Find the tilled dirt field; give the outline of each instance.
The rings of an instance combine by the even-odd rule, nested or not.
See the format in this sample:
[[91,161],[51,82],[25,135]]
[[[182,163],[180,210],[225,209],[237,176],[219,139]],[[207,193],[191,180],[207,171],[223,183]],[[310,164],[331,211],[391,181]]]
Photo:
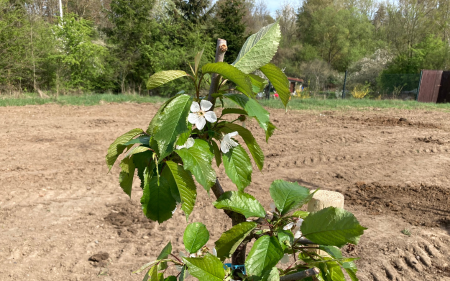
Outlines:
[[[50,105],[0,108],[0,186],[0,280],[141,280],[143,275],[130,275],[141,265],[155,258],[164,245],[171,239],[176,252],[182,250],[182,233],[187,223],[180,211],[176,212],[173,219],[161,225],[145,220],[140,209],[138,180],[131,201],[118,187],[118,169],[116,165],[108,175],[104,158],[108,146],[116,137],[132,128],[145,128],[159,106],[152,104],[105,104],[100,106],[84,107]],[[347,256],[360,256],[358,277],[362,280],[450,280],[450,113],[435,111],[374,110],[332,112],[272,110],[272,118],[279,129],[266,145],[262,131],[253,120],[246,125],[254,131],[266,155],[266,164],[262,174],[254,168],[253,183],[246,189],[268,207],[270,203],[268,189],[271,182],[276,179],[296,181],[307,187],[342,191],[346,197],[346,208],[354,213],[363,225],[369,228],[358,246],[344,248]],[[219,237],[219,232],[228,229],[231,224],[227,217],[210,204],[215,199],[199,188],[198,200],[190,221],[204,220],[211,233],[210,248]],[[226,189],[234,189],[221,168],[217,173]]]

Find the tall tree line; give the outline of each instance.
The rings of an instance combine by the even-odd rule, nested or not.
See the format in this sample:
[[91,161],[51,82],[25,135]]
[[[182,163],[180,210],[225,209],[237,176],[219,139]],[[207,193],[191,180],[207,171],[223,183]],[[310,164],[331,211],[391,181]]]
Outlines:
[[[186,0],[63,0],[64,20],[59,18],[59,0],[0,0],[0,93],[7,94],[45,90],[60,94],[77,91],[150,93],[146,90],[145,82],[150,75],[158,71],[170,69],[183,69],[188,71],[198,51],[204,50],[203,62],[213,60],[216,38],[227,38],[229,49],[226,58],[227,62],[233,62],[246,38],[264,26],[278,20],[281,28],[282,38],[278,52],[273,61],[289,76],[305,78],[312,87],[323,89],[342,80],[342,73],[347,70],[353,74],[352,80],[355,84],[390,87],[388,75],[403,74],[417,74],[422,69],[450,69],[450,0],[400,0],[394,4],[377,0],[304,0],[299,6],[292,2],[282,2],[277,12],[270,11],[263,0]],[[169,85],[152,94],[174,95],[179,89],[190,86],[177,84]],[[404,83],[411,83],[406,77]]]

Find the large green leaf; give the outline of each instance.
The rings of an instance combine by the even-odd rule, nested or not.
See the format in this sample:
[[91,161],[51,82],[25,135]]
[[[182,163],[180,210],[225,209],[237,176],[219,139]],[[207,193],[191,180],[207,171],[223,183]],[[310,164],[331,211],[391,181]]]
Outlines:
[[289,84],[289,82],[286,76],[278,67],[271,63],[267,64],[260,68],[260,69],[273,85],[279,95],[279,96],[285,107],[286,107],[289,100],[291,96]]
[[181,94],[178,94],[168,99],[161,105],[149,124],[149,125],[146,131],[147,134],[152,135],[154,130],[158,125],[161,113],[165,110],[166,106],[171,103],[174,99],[178,97]]
[[258,69],[271,61],[277,50],[281,37],[280,27],[279,27],[278,21],[263,28],[255,34],[251,35],[246,41],[242,47],[233,65],[245,73],[248,74]]
[[220,131],[226,134],[232,132],[237,131],[241,137],[242,137],[248,148],[259,170],[263,170],[262,169],[264,165],[264,154],[262,150],[249,130],[239,125],[232,123],[225,123],[223,127],[220,128]]
[[208,242],[209,238],[209,233],[204,224],[199,222],[195,222],[190,224],[186,227],[183,237],[183,242],[185,246],[185,249],[190,253],[195,253],[200,249]]
[[184,133],[189,130],[188,126],[187,117],[190,111],[190,106],[192,102],[191,97],[187,95],[180,95],[172,100],[159,115],[153,118],[157,118],[157,122],[153,125],[153,138],[157,141],[160,159],[164,158],[172,152],[174,147],[174,144],[180,134]]
[[147,89],[153,89],[174,80],[189,75],[185,72],[180,70],[171,70],[167,71],[163,71],[156,73],[149,78],[146,85],[147,85]]
[[172,173],[173,177],[175,181],[181,198],[182,204],[181,208],[185,212],[186,216],[187,221],[189,216],[192,212],[196,201],[197,192],[196,191],[196,186],[194,181],[190,172],[186,171],[183,167],[177,164],[172,161],[166,161],[166,163]]
[[[168,242],[168,243],[163,249],[159,255],[158,254],[157,260],[160,260],[167,259],[169,255],[170,255],[172,251],[172,247],[171,242]],[[163,270],[167,268],[167,262],[161,262],[158,266],[158,270]]]
[[357,244],[361,236],[366,228],[362,227],[352,213],[340,208],[329,207],[316,212],[310,213],[304,220],[301,226],[301,231],[304,237],[317,244],[335,246],[340,247],[348,243]]
[[283,215],[287,214],[290,211],[300,207],[311,199],[314,193],[310,194],[310,190],[309,189],[299,185],[298,183],[289,182],[282,180],[275,180],[271,185],[269,190],[272,198],[279,212]]
[[118,157],[125,149],[127,147],[126,143],[135,137],[139,135],[144,133],[142,129],[136,128],[124,134],[119,137],[112,143],[108,149],[106,157],[106,160],[109,170],[111,169]]
[[157,176],[150,177],[150,173],[147,167],[144,173],[144,190],[141,199],[142,208],[145,215],[150,219],[161,223],[171,218],[172,216],[172,212],[175,208],[176,202],[171,193],[171,186],[175,185],[172,177],[171,177],[169,168],[166,166],[163,170],[159,178],[159,182]]
[[262,206],[254,197],[249,194],[243,192],[237,191],[227,191],[218,198],[218,200],[213,203],[215,207],[219,209],[223,209],[232,211],[237,212],[245,216],[246,218],[251,217],[257,217],[264,218],[266,214],[265,210]]
[[195,139],[195,143],[192,147],[188,149],[184,148],[176,151],[183,161],[184,168],[189,171],[194,175],[196,180],[208,191],[215,182],[216,180],[216,175],[214,170],[211,165],[214,154],[210,150],[208,143],[206,141],[199,139]]
[[121,187],[125,193],[131,197],[133,178],[134,178],[135,166],[133,160],[132,162],[132,157],[126,157],[121,161],[120,165],[121,171],[119,175],[119,182]]
[[273,267],[270,271],[266,271],[263,275],[261,281],[280,281],[279,271],[277,267]]
[[247,112],[249,116],[256,118],[261,128],[267,131],[269,128],[270,124],[269,112],[265,109],[255,100],[244,95],[240,94],[225,94],[224,96],[232,101],[241,107]]
[[246,271],[248,276],[261,276],[265,272],[272,269],[284,255],[283,250],[277,238],[272,236],[263,236],[257,239],[249,253],[245,262]]
[[246,187],[251,183],[252,165],[249,157],[246,151],[240,146],[236,146],[228,151],[227,153],[222,155],[224,166],[226,173],[231,180],[237,187],[240,191],[244,191],[245,187]]
[[216,248],[217,252],[217,256],[222,260],[230,257],[234,253],[236,249],[240,244],[251,232],[258,225],[254,222],[243,222],[234,226],[230,229],[222,234],[220,238],[215,243]]
[[220,62],[216,63],[208,63],[202,67],[202,73],[216,73],[235,83],[236,85],[240,87],[241,91],[247,96],[252,97],[253,95],[251,82],[249,77],[244,73],[235,67],[224,62]]
[[188,258],[184,257],[183,260],[188,267],[189,273],[200,281],[222,281],[225,276],[225,271],[222,262],[216,257],[208,253],[206,255],[200,258]]
[[149,166],[152,161],[153,152],[148,150],[144,152],[133,155],[132,159],[134,164],[138,171],[137,173],[139,178],[141,181],[141,185],[140,185],[143,190],[144,186],[144,172],[145,168]]

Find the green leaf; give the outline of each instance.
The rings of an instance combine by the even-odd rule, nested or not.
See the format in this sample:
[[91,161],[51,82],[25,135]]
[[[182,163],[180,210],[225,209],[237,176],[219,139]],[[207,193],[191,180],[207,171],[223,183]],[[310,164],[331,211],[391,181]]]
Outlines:
[[135,274],[139,273],[151,266],[157,263],[159,261],[157,260],[150,262],[145,264],[140,268],[137,270],[131,273]]
[[218,200],[213,203],[215,207],[219,209],[223,209],[232,211],[237,212],[245,216],[246,218],[251,217],[257,217],[264,218],[266,214],[265,210],[262,206],[254,197],[249,194],[243,192],[237,191],[227,191],[218,198]]
[[124,144],[126,146],[134,144],[138,144],[149,145],[150,136],[146,135],[142,135],[135,139],[133,139]]
[[260,68],[260,69],[273,85],[279,95],[280,99],[286,108],[288,102],[291,96],[289,85],[289,82],[286,76],[278,67],[271,63],[269,63],[264,66]]
[[252,86],[252,89],[254,93],[258,93],[262,92],[267,85],[268,83],[266,80],[254,74],[247,74],[249,75]]
[[187,117],[190,111],[190,106],[192,102],[191,97],[187,95],[180,95],[169,103],[159,115],[153,118],[157,118],[157,122],[154,123],[153,132],[153,138],[157,141],[160,159],[164,158],[172,152],[174,148],[174,144],[179,135],[184,133],[189,130],[188,126]]
[[106,161],[109,169],[110,171],[112,167],[120,154],[124,151],[127,146],[126,143],[138,135],[143,134],[143,130],[138,128],[137,129],[133,129],[117,138],[110,146],[108,150],[106,157]]
[[244,191],[245,187],[246,187],[251,183],[252,165],[249,157],[246,151],[240,146],[236,146],[228,151],[227,153],[222,155],[224,166],[226,173],[231,180],[237,187],[240,191]]
[[256,118],[261,128],[266,131],[271,129],[269,123],[270,123],[269,112],[265,109],[255,100],[241,94],[225,94],[224,96],[232,101],[244,109],[248,114],[248,116]]
[[[144,186],[144,172],[145,168],[149,166],[152,160],[153,152],[151,151],[146,151],[141,153],[133,155],[132,159],[134,164],[138,171],[138,176],[141,182],[141,185],[140,185],[143,190]],[[149,170],[153,170],[150,167]]]
[[262,150],[249,130],[239,125],[232,123],[225,123],[223,127],[220,128],[220,131],[226,134],[232,132],[237,131],[239,134],[243,139],[247,146],[259,170],[262,170],[264,163],[264,154]]
[[310,240],[316,244],[327,245],[341,247],[347,243],[358,244],[360,236],[361,236],[366,228],[362,227],[352,213],[340,208],[329,207],[316,212],[310,213],[304,220],[301,226],[301,231],[304,237]]
[[283,256],[284,255],[283,250],[277,238],[272,236],[267,236],[265,235],[256,240],[246,259],[245,264],[247,275],[252,276],[261,276],[265,272],[269,270],[276,265]]
[[125,157],[131,156],[137,154],[145,152],[151,150],[148,147],[144,146],[138,146],[134,147],[127,153]]
[[[159,108],[157,112],[152,119],[146,131],[147,134],[152,135],[155,128],[156,127],[158,126],[159,119],[162,112],[164,111],[168,104],[170,104],[173,100],[179,96],[181,95],[179,94],[178,94],[174,96],[165,101]],[[149,140],[152,141],[152,138]]]
[[220,165],[222,162],[222,157],[221,152],[216,142],[215,141],[211,141],[211,144],[214,155],[216,162],[217,167],[220,167]]
[[[352,281],[358,281],[358,279],[356,276],[357,268],[354,262],[352,261],[347,261],[341,262],[343,261],[337,261],[347,272],[350,277]],[[339,260],[343,259],[343,257],[341,251],[338,247],[333,246],[319,245],[319,249],[324,251],[328,253],[332,258]]]
[[165,281],[177,281],[177,280],[176,276],[168,276],[168,277],[163,280]]
[[206,141],[199,139],[195,139],[195,143],[192,147],[188,149],[184,148],[176,151],[183,161],[184,168],[189,171],[194,175],[196,180],[208,191],[215,182],[216,180],[216,175],[214,170],[211,164],[214,156],[210,149],[208,144]]
[[277,51],[279,43],[281,39],[281,33],[278,21],[274,23],[264,27],[259,31],[248,38],[242,47],[233,65],[242,71],[247,74],[253,72],[271,61]]
[[147,167],[144,173],[144,190],[141,199],[142,208],[145,215],[150,219],[154,221],[158,221],[160,223],[164,222],[172,217],[172,212],[175,208],[176,202],[172,195],[171,191],[171,187],[175,184],[170,176],[167,176],[167,172],[171,175],[169,170],[166,165],[163,170],[160,177],[158,183],[158,177],[155,175],[150,178],[150,174]]
[[288,245],[292,245],[294,241],[294,236],[291,231],[287,230],[285,230],[279,229],[281,230],[277,230],[278,236],[279,241],[284,251]]
[[248,115],[246,111],[242,109],[236,108],[226,108],[222,110],[222,115],[231,114]]
[[266,271],[263,275],[261,281],[280,281],[279,271],[277,267],[273,267],[270,271]]
[[266,132],[265,130],[266,134],[266,141],[267,143],[269,139],[273,134],[276,128],[276,126],[272,124],[274,123],[268,122],[268,126]]
[[292,215],[293,216],[298,217],[303,219],[307,217],[309,214],[309,212],[305,211],[297,210],[299,211],[295,211]]
[[[321,270],[322,276],[322,278],[326,281],[345,281],[345,277],[340,267],[338,262],[334,261],[329,261],[327,262],[322,262],[317,264],[317,267]],[[331,259],[326,257],[325,257],[324,260]]]
[[312,197],[314,193],[310,194],[310,190],[307,188],[301,186],[297,183],[288,182],[283,180],[275,180],[271,185],[269,190],[272,198],[279,212],[283,215],[287,214],[290,211],[298,208],[309,201]]
[[143,281],[151,280],[152,281],[157,281],[158,279],[158,266],[156,265],[154,265],[148,272],[144,277]]
[[251,82],[249,77],[241,71],[233,66],[228,64],[224,62],[220,62],[216,63],[208,63],[202,67],[202,73],[216,73],[235,83],[236,85],[240,87],[241,91],[247,96],[252,97],[253,95]]
[[200,281],[222,281],[225,276],[225,271],[222,262],[216,257],[208,253],[206,255],[200,258],[188,258],[184,257],[183,260],[188,267],[190,274],[195,277]]
[[200,249],[208,242],[209,238],[209,233],[205,225],[199,222],[195,222],[190,224],[186,227],[183,237],[183,242],[185,246],[185,248],[190,254],[195,253]]
[[[171,242],[168,242],[168,243],[163,249],[160,253],[157,259],[158,260],[162,260],[167,259],[169,255],[170,255],[172,251],[172,247]],[[163,270],[167,268],[167,262],[161,262],[158,266],[158,270]]]
[[125,193],[131,197],[133,178],[134,178],[135,166],[133,160],[132,162],[132,157],[126,157],[121,161],[120,165],[121,171],[119,175],[119,182],[121,187]]
[[180,146],[185,144],[187,140],[191,135],[192,131],[192,124],[188,123],[188,130],[181,134],[180,135],[177,140],[176,143],[176,145],[180,145]]
[[147,85],[147,89],[153,89],[174,80],[189,75],[185,72],[180,70],[171,70],[167,71],[163,71],[156,73],[149,78],[146,85]]
[[175,181],[181,198],[182,204],[181,208],[186,215],[186,219],[187,221],[190,214],[191,214],[195,205],[197,195],[195,182],[193,180],[191,173],[187,171],[181,166],[177,164],[172,161],[166,161],[166,163],[172,173],[174,180]]
[[215,247],[217,251],[217,256],[222,260],[230,257],[234,253],[236,249],[241,243],[251,232],[258,225],[254,222],[243,222],[234,226],[230,229],[222,234],[220,238],[215,243]]
[[179,281],[183,281],[187,279],[185,278],[188,278],[188,273],[186,265],[185,264],[182,268],[181,273],[180,271]]

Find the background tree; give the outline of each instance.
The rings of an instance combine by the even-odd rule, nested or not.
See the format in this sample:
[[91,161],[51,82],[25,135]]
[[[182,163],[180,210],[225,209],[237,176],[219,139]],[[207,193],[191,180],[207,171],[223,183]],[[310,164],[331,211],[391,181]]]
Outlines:
[[226,38],[228,45],[227,57],[225,59],[226,62],[231,63],[235,60],[241,47],[245,41],[245,32],[246,28],[243,19],[246,14],[245,3],[241,0],[219,0],[216,5],[217,5],[216,17],[213,24],[214,28],[213,38]]

